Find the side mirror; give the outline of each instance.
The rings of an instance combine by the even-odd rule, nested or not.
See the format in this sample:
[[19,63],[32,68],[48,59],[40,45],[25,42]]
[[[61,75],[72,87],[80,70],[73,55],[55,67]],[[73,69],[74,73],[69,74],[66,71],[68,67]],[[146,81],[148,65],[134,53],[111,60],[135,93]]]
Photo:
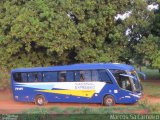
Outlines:
[[146,80],[146,74],[142,72],[138,72],[139,75],[140,73],[140,78],[143,78],[141,79]]

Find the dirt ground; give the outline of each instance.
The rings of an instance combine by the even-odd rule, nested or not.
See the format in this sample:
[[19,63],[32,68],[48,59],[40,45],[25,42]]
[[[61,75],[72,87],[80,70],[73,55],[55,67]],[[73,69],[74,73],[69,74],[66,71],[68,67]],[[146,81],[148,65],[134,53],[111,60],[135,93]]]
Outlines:
[[[0,114],[6,114],[19,113],[29,109],[41,107],[42,106],[38,106],[33,103],[16,102],[13,100],[11,91],[9,90],[5,90],[7,91],[0,91]],[[100,104],[86,104],[70,103],[48,103],[47,105],[43,106],[43,107],[47,108],[56,106],[57,107],[63,108],[72,107],[83,107],[81,106],[88,107],[94,107],[92,108],[104,107]],[[142,101],[146,99],[149,103],[153,104],[160,103],[160,98],[151,97],[146,94],[145,94],[141,100],[139,101]],[[145,114],[148,112],[144,110],[140,110],[138,111],[134,111],[134,113],[138,113]],[[118,104],[118,105],[115,106],[126,106],[126,105]],[[137,105],[138,104],[133,104],[133,105]],[[129,105],[128,105],[129,107],[130,106],[132,105]]]

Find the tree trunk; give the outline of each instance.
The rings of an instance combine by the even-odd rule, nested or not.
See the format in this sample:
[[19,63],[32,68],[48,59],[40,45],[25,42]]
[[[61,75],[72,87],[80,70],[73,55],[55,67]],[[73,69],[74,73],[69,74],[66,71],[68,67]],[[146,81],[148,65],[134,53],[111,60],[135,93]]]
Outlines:
[[141,65],[139,67],[141,73],[142,69],[141,71]]

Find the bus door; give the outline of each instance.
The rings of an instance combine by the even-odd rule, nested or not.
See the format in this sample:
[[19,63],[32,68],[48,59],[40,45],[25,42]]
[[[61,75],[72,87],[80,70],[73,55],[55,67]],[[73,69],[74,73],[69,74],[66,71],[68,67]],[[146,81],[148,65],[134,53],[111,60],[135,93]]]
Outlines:
[[117,82],[117,84],[118,88],[119,86],[118,91],[115,95],[117,100],[117,103],[132,103],[132,99],[133,101],[131,94],[135,94],[132,92],[135,90],[133,80],[131,77],[131,75],[127,75],[127,73],[123,70],[110,70],[115,78]]

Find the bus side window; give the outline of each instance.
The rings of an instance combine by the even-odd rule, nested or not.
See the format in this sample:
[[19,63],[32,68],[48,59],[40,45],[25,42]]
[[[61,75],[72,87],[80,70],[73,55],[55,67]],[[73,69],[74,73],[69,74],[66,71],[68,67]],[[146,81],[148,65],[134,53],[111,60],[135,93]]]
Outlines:
[[41,72],[37,72],[36,74],[35,72],[35,81],[33,82],[41,82],[42,80],[42,73]]
[[65,82],[66,80],[66,71],[62,71],[60,72],[59,73],[59,80],[58,78],[59,82]]
[[80,81],[80,71],[75,71],[75,81],[78,82]]
[[[33,73],[28,73],[28,82],[41,82],[42,80],[42,76],[41,72],[31,72]],[[22,73],[22,75],[23,81],[27,82],[27,73]]]
[[86,82],[91,81],[91,71],[89,70],[85,70],[84,72],[83,70],[83,75],[85,83]]
[[83,70],[85,71],[75,71],[75,81],[80,82],[84,82],[91,81],[91,71],[87,70]]
[[66,76],[66,81],[69,82],[73,82],[74,80],[74,72],[72,71],[67,71]]
[[100,76],[97,70],[92,70],[92,81],[100,81]]
[[21,75],[21,73],[14,73],[13,76],[15,81],[18,82],[22,82]]
[[28,82],[34,82],[36,80],[35,75],[34,73],[28,73]]
[[85,78],[84,71],[80,71],[80,82],[84,82],[85,80]]
[[57,72],[44,72],[43,75],[43,82],[57,82],[57,76],[58,76]]
[[101,81],[106,82],[110,84],[112,83],[106,71],[107,70],[99,70],[99,74],[101,79]]
[[21,73],[21,76],[22,82],[27,82],[28,81],[27,74],[28,73]]

